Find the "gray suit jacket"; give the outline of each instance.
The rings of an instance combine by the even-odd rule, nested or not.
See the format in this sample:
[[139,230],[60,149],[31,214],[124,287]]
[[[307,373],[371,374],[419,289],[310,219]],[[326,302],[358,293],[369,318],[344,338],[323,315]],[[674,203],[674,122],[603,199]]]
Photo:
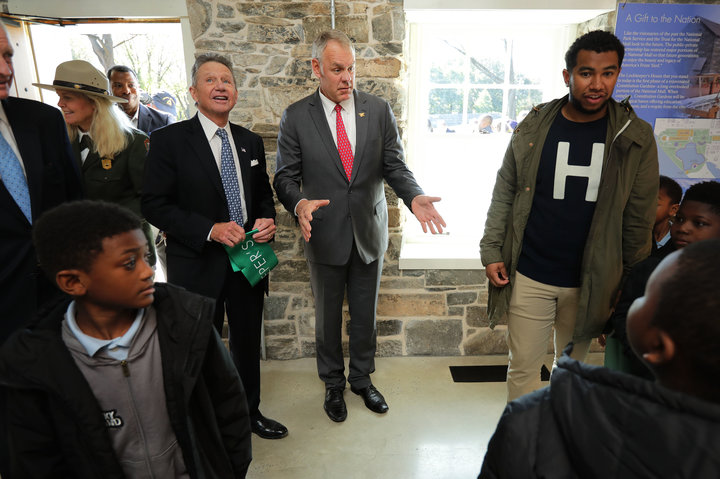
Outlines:
[[313,213],[312,236],[304,248],[309,261],[331,265],[344,264],[349,257],[353,240],[363,261],[369,263],[383,256],[388,244],[388,215],[383,180],[387,182],[409,208],[414,197],[423,193],[404,161],[404,155],[395,119],[389,104],[381,98],[354,90],[356,125],[356,145],[351,180],[347,179],[323,109],[319,91],[289,106],[284,113],[280,123],[277,152],[277,168],[273,185],[280,201],[291,214],[300,199],[330,199],[330,204]]

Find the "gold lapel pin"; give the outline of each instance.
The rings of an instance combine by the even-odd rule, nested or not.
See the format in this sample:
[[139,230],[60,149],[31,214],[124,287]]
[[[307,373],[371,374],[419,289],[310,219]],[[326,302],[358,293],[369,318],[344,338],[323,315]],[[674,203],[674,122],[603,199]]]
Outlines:
[[361,118],[365,116],[365,112],[360,112],[359,115]]

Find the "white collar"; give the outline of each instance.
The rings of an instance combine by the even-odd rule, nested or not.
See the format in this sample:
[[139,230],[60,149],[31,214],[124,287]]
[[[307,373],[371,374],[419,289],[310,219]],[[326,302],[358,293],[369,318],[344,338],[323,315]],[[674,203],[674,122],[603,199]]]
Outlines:
[[[323,92],[318,88],[323,107],[328,115],[335,109],[336,103],[325,96]],[[348,99],[343,101],[339,103],[344,110],[350,113],[354,111],[354,92]]]
[[221,128],[225,130],[231,136],[230,125],[229,121],[222,127],[220,127],[214,122],[198,110],[197,115],[204,132],[209,142],[215,135],[218,129]]

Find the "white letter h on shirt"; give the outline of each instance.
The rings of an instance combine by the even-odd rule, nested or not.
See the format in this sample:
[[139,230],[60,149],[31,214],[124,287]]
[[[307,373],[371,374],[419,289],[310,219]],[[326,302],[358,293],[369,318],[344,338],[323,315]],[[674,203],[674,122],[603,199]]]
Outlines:
[[586,192],[585,201],[589,202],[593,202],[597,201],[598,192],[601,176],[605,144],[601,143],[594,143],[592,149],[591,161],[589,166],[568,165],[570,142],[558,142],[554,183],[553,199],[565,199],[565,189],[566,179],[568,176],[581,177],[588,177],[588,183]]

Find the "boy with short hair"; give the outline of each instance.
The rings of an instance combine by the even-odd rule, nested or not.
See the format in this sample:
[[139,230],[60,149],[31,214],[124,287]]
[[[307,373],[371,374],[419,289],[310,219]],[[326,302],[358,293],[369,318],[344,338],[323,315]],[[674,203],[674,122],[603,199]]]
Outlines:
[[34,226],[34,241],[41,267],[73,301],[66,300],[7,341],[0,354],[0,383],[9,400],[6,415],[12,462],[9,467],[14,477],[41,477],[106,478],[121,477],[228,478],[245,477],[251,459],[250,426],[244,389],[227,351],[212,324],[214,301],[167,284],[153,284],[153,271],[147,262],[148,246],[138,218],[131,211],[109,203],[84,201],[61,205],[42,216]]
[[626,319],[629,308],[635,299],[642,296],[650,276],[662,259],[675,250],[695,242],[708,239],[720,238],[720,183],[713,181],[706,181],[692,185],[687,191],[676,213],[670,230],[671,240],[649,257],[636,265],[630,273],[623,287],[621,297],[608,323],[612,332],[607,339],[604,366],[648,379],[653,379],[651,372],[632,351],[626,335]]
[[678,183],[669,177],[661,175],[659,179],[658,201],[655,221],[653,229],[653,235],[656,248],[655,251],[661,248],[667,243],[670,238],[671,219],[677,212],[682,196],[682,189]]
[[583,364],[564,356],[552,376],[550,386],[514,401],[508,405],[489,444],[480,476],[484,479],[550,477],[608,478],[663,477],[683,478],[720,477],[720,353],[717,343],[720,329],[717,313],[720,308],[720,240],[714,239],[695,243],[671,254],[662,261],[651,276],[644,294],[634,302],[628,315],[628,333],[634,349],[657,378],[655,383],[602,368]]

